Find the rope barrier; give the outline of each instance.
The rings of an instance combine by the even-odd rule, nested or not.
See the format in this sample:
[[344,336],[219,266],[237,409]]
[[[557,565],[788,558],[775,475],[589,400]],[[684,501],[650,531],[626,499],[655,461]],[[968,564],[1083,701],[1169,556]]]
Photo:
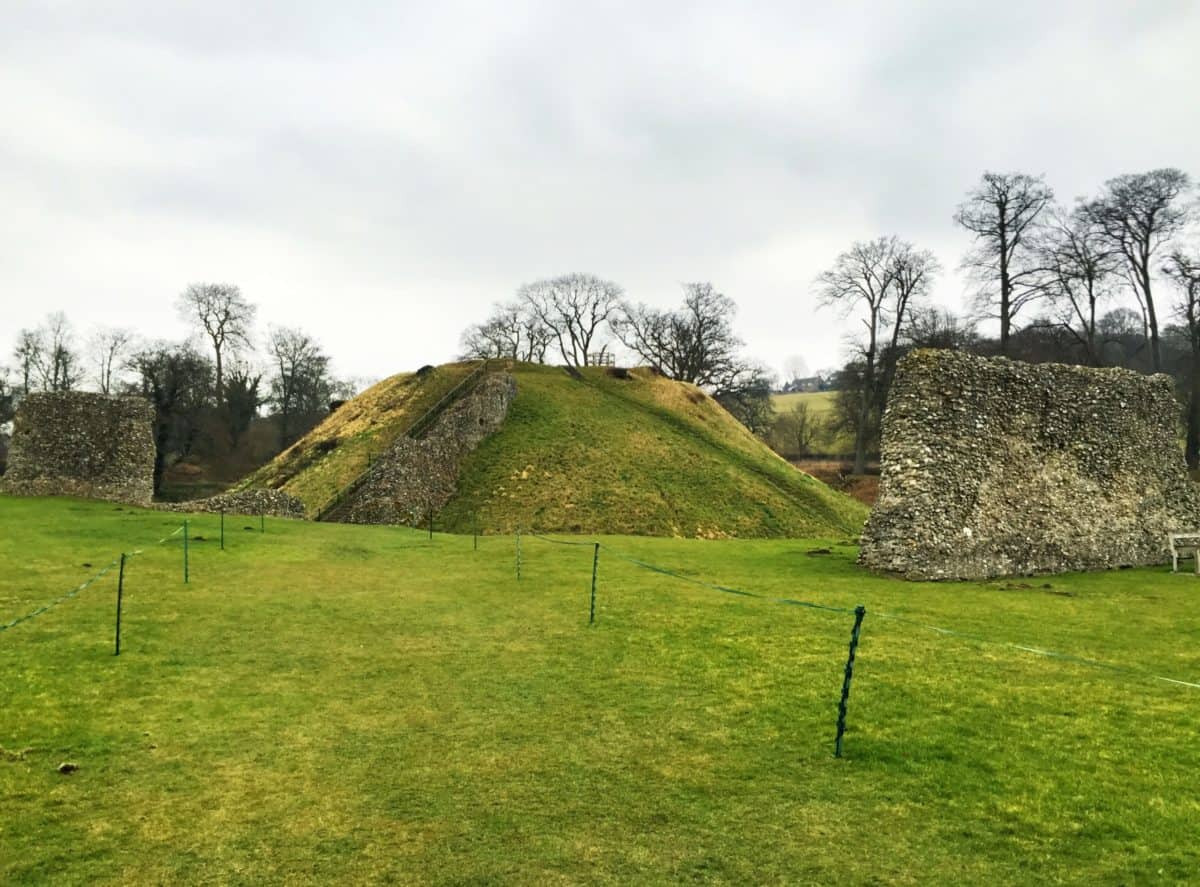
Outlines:
[[0,625],[0,631],[6,630],[42,614],[54,607],[66,601],[75,597],[110,571],[119,562],[119,558],[112,561],[93,576],[83,583],[52,601],[27,614]]
[[591,541],[585,542],[575,541],[559,540],[550,538],[532,531],[527,531],[524,535],[533,537],[546,542],[559,545],[593,547],[596,543]]
[[855,614],[856,609],[839,607],[789,598],[775,598],[765,595],[721,585],[710,583],[684,575],[664,567],[648,563],[608,549],[613,556],[647,570],[665,575],[706,588],[724,593],[760,599],[775,603],[846,614]]
[[1190,682],[1163,676],[1131,667],[1047,649],[1011,642],[997,641],[976,635],[944,628],[882,611],[874,610],[874,615],[878,618],[909,624],[945,636],[959,638],[984,645],[1016,650],[1036,655],[1124,674],[1145,679],[1150,679],[1200,689],[1200,683]]
[[[43,614],[58,605],[77,596],[83,591],[100,579],[119,563],[121,558],[116,557],[98,572],[80,585],[57,598],[29,613],[0,625],[0,631],[4,631]],[[162,544],[183,530],[182,524],[176,530],[160,539],[155,544]],[[138,549],[127,555],[128,558],[140,555],[145,551]]]
[[[994,640],[964,632],[948,629],[878,610],[872,611],[879,618],[912,625],[945,636],[959,638],[985,645],[1000,647],[1137,677],[1193,688],[1200,689],[1200,683],[1173,678],[1122,665],[1028,645]],[[853,615],[857,610],[790,598],[778,598],[708,582],[681,574],[673,570],[643,561],[605,547],[611,555],[638,567],[718,592],[760,599],[779,604]],[[545,541],[561,544],[590,545],[594,543],[563,542],[538,536]]]
[[180,526],[176,528],[173,532],[167,535],[158,540],[155,544],[161,544],[183,531],[185,525],[181,524]]

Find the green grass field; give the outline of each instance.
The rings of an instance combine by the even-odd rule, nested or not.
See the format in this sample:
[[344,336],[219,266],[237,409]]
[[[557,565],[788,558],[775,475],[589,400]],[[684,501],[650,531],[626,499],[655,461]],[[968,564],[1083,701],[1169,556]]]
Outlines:
[[[128,566],[121,656],[111,655],[116,579],[111,574],[70,600],[0,633],[0,882],[72,884],[191,883],[680,883],[876,884],[1187,883],[1198,873],[1200,689],[1016,650],[1003,642],[1056,650],[1186,681],[1200,681],[1200,579],[1153,569],[977,584],[913,584],[864,574],[843,539],[722,541],[603,537],[596,625],[587,625],[591,549],[523,538],[523,579],[515,577],[513,537],[423,536],[418,530],[294,522],[227,518],[227,549],[219,550],[217,516],[194,518],[190,584],[182,584],[180,537],[155,546],[179,516],[92,502],[0,498],[0,625],[71,589],[123,550],[144,549]],[[620,561],[619,553],[764,595],[868,609],[854,678],[844,759],[832,757],[835,712],[852,617],[713,591]],[[940,635],[882,612],[990,639],[993,645]]]

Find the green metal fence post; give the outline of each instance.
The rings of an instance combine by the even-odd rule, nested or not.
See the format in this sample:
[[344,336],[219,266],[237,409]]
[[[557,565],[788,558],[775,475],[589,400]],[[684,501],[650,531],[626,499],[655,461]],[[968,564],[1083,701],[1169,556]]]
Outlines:
[[842,757],[843,740],[850,688],[857,647],[859,642],[860,630],[866,611],[864,606],[860,605],[855,608],[855,619],[850,642],[847,662],[845,668],[842,690],[838,710],[837,728],[835,744],[835,757]]
[[122,553],[120,557],[116,609],[115,638],[115,648],[114,655],[119,657],[120,651],[120,639],[123,587],[123,580],[126,558],[126,554]]
[[473,515],[473,550],[478,552],[478,541],[479,533],[478,516],[477,513]]
[[184,519],[183,540],[183,572],[185,584],[189,582],[189,566],[188,559],[189,555],[188,542],[189,531],[188,524],[188,520]]
[[225,548],[225,511],[222,507],[220,510],[220,548],[223,552]]
[[518,525],[516,532],[516,577],[519,581],[521,578],[521,569],[522,565],[521,560],[521,535],[520,526]]
[[430,509],[428,517],[428,537],[431,542],[433,538],[434,526],[434,518],[433,511],[434,510]]
[[595,620],[596,592],[597,588],[598,561],[600,549],[600,543],[596,542],[594,546],[593,568],[592,573],[590,604],[589,624],[593,624]]

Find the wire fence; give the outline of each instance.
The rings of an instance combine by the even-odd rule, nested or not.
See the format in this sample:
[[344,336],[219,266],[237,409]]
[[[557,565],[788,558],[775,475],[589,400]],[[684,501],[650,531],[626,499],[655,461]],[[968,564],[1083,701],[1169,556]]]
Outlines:
[[[1200,683],[1161,675],[1148,670],[1028,644],[997,640],[968,632],[947,628],[885,611],[872,608],[871,612],[874,617],[888,621],[912,626],[944,637],[1048,658],[1136,678],[1196,689],[1200,689]],[[696,578],[667,567],[625,554],[602,543],[553,539],[540,533],[525,531],[525,535],[554,544],[587,546],[600,545],[609,555],[642,569],[673,578],[679,581],[721,593],[756,599],[787,606],[795,606],[847,615],[856,615],[858,608],[843,607],[810,601],[764,594]]]
[[[119,555],[84,582],[65,593],[32,611],[0,625],[0,631],[5,631],[43,614],[63,603],[74,598],[102,578],[121,562],[123,556]],[[153,545],[160,545],[184,531],[186,524],[181,524],[175,530],[156,541]],[[140,548],[125,555],[126,559],[142,555],[146,552]]]
[[[522,537],[557,546],[591,549],[592,556],[588,625],[595,623],[600,554],[602,550],[615,559],[636,568],[714,592],[785,606],[796,607],[854,618],[837,711],[835,755],[841,758],[852,675],[866,609],[863,605],[849,607],[790,597],[783,597],[704,579],[629,554],[596,540],[556,539],[542,533],[518,528],[516,532],[516,578],[522,579]],[[875,617],[894,624],[910,626],[943,637],[1051,659],[1139,679],[1199,690],[1200,683],[1166,676],[1145,669],[1027,644],[997,640],[970,632],[953,629],[882,610],[871,610]],[[143,548],[115,558],[82,583],[32,611],[0,625],[3,632],[29,621],[76,597],[121,564],[123,577],[125,560],[145,554]],[[183,581],[188,582],[188,522],[187,518],[179,526],[153,543],[160,545],[183,533]],[[472,516],[473,548],[478,551],[479,532],[477,516]],[[117,628],[117,653],[120,649],[120,593],[118,589]],[[434,520],[430,512],[427,529],[429,541],[434,541]],[[224,548],[224,518],[222,514],[221,539]]]

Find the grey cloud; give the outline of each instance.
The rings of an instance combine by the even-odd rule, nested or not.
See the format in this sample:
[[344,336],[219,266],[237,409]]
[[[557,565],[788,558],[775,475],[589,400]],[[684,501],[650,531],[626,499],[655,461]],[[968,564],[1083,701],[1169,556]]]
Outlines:
[[[739,329],[753,351],[775,366],[796,351],[817,367],[836,361],[841,320],[813,311],[811,279],[850,241],[892,231],[934,249],[952,270],[967,242],[950,221],[956,203],[985,167],[1045,172],[1064,198],[1094,190],[1111,174],[1192,160],[1200,123],[1179,111],[1200,75],[1195,47],[1200,11],[1192,4],[1016,3],[972,9],[950,2],[809,7],[803,4],[414,4],[158,4],[131,1],[116,5],[64,4],[11,11],[0,44],[0,186],[6,198],[0,278],[7,306],[0,347],[51,308],[65,308],[79,323],[122,322],[165,336],[178,331],[168,302],[192,278],[236,279],[268,318],[308,326],[326,340],[345,373],[376,375],[451,356],[460,328],[526,279],[574,268],[612,277],[645,302],[674,302],[681,281],[708,277],[740,303]],[[958,304],[963,283],[951,271],[939,291],[941,301]]]

